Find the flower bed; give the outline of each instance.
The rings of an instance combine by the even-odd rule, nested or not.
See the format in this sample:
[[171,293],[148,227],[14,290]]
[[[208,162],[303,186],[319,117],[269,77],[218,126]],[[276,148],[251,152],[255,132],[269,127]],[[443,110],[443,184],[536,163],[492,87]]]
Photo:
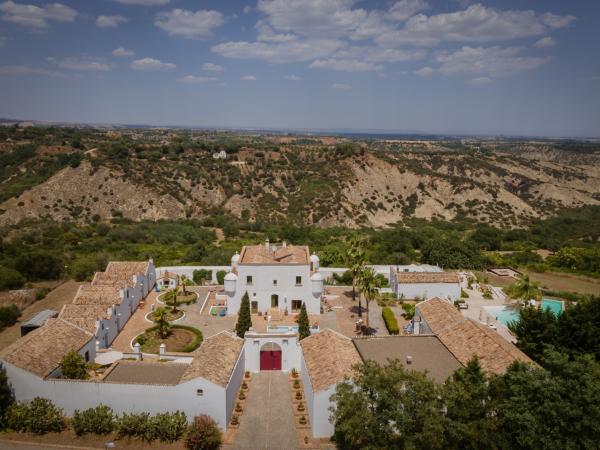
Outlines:
[[170,333],[168,337],[164,339],[160,337],[157,326],[149,328],[143,333],[137,337],[134,341],[140,344],[142,353],[159,353],[160,344],[165,343],[167,352],[190,352],[198,348],[202,341],[203,337],[201,331],[193,327],[180,325],[172,325],[170,329]]
[[[175,314],[170,310],[169,309],[167,316],[167,321],[170,322],[174,322],[181,319],[185,316],[185,312],[182,310],[178,310]],[[153,312],[151,312],[146,315],[146,320],[153,323],[154,322],[153,317]]]
[[[188,305],[196,302],[199,296],[194,292],[189,292],[185,295],[178,291],[177,298],[177,305]],[[173,291],[168,291],[158,296],[157,300],[161,303],[172,306],[173,304]]]

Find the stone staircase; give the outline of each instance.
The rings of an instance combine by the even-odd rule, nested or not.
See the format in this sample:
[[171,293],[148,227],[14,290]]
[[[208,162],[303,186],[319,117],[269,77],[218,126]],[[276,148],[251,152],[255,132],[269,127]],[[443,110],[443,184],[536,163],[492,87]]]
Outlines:
[[268,313],[271,317],[271,322],[275,322],[284,320],[283,319],[283,315],[282,311],[278,308],[270,308]]

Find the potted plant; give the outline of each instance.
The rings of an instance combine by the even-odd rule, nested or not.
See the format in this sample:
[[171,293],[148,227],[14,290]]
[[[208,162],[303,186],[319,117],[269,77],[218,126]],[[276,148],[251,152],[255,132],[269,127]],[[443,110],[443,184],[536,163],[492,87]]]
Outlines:
[[246,370],[245,373],[245,378],[248,379],[250,378],[250,371]]
[[239,420],[238,416],[234,414],[232,417],[231,421],[231,425],[234,426],[240,425],[239,424]]
[[305,411],[305,407],[303,403],[304,402],[300,402],[298,405],[297,410],[301,412],[304,411]]
[[297,391],[295,396],[296,400],[302,400],[303,396],[302,398],[302,393],[299,391]]
[[293,378],[297,378],[298,376],[298,372],[294,367],[291,372],[291,374]]
[[296,390],[300,388],[300,384],[299,380],[295,379],[297,380],[294,380],[293,385],[294,389],[296,389]]
[[241,387],[243,390],[247,390],[248,388],[248,384],[245,382],[243,382],[241,386]]
[[246,396],[245,396],[244,392],[240,392],[238,397],[240,401],[241,400],[245,400]]
[[243,409],[241,404],[238,401],[236,404],[235,411],[239,413],[242,412]]
[[299,421],[300,425],[305,425],[307,424],[307,420],[305,416],[304,415],[300,417]]

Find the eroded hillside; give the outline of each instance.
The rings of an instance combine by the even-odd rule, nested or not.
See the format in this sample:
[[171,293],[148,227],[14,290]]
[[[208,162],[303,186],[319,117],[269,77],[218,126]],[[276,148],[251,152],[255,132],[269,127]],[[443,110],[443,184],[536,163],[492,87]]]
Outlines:
[[[0,205],[0,224],[15,223],[25,218],[94,221],[123,217],[134,220],[209,216],[213,214],[232,214],[248,221],[287,221],[325,226],[386,226],[408,217],[449,219],[467,217],[502,226],[512,226],[527,222],[531,217],[547,217],[561,208],[600,203],[600,152],[595,149],[562,148],[550,144],[520,143],[481,146],[477,144],[412,143],[389,141],[350,142],[342,139],[326,139],[201,136],[156,136],[146,134],[135,139],[128,134],[104,134],[96,132],[58,147],[35,145],[35,139],[27,141],[35,150],[24,157],[13,157],[22,144],[12,139],[2,145],[0,154],[8,161],[3,170],[1,188],[12,195]],[[213,153],[221,148],[227,151],[227,159],[213,159]]]

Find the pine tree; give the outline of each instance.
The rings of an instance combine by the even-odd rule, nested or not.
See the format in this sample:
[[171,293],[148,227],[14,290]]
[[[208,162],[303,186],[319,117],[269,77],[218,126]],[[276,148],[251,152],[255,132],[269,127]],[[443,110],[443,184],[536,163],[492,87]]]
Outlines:
[[249,297],[247,291],[242,298],[240,308],[238,315],[238,319],[235,327],[236,333],[240,338],[244,338],[245,333],[249,330],[252,324],[251,320],[250,307]]
[[305,303],[302,303],[301,310],[298,318],[298,322],[299,328],[298,327],[299,339],[301,340],[311,335],[308,315],[306,309]]
[[15,400],[13,392],[7,376],[5,368],[0,364],[0,423],[3,417],[9,406],[13,404]]

